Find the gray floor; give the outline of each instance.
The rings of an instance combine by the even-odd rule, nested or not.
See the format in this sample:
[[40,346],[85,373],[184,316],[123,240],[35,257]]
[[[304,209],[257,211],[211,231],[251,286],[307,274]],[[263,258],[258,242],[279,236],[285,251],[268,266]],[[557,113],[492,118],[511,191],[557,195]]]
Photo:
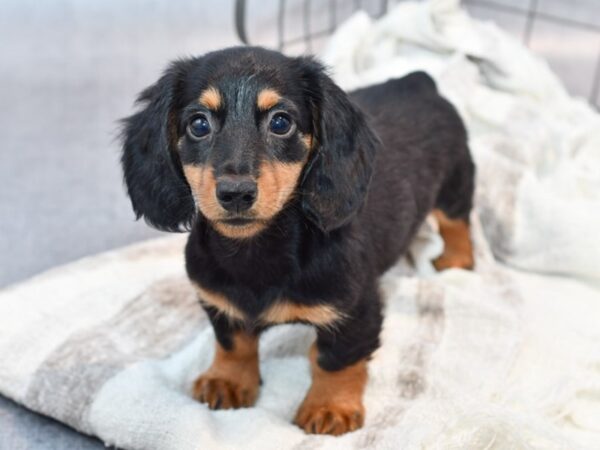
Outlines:
[[[232,24],[233,0],[117,0],[89,1],[55,0],[51,2],[28,0],[3,0],[0,4],[0,181],[0,286],[24,279],[48,268],[94,253],[158,235],[144,224],[135,222],[123,189],[118,164],[117,119],[131,113],[134,95],[157,78],[166,61],[178,56],[199,53],[237,43]],[[586,31],[567,33],[556,25],[540,22],[531,40],[532,48],[549,57],[554,68],[562,74],[572,92],[584,95],[589,91],[600,50],[598,34]],[[33,414],[0,396],[0,449],[91,449],[104,447],[99,441],[82,436],[53,421]],[[596,0],[539,0],[540,5],[555,13],[600,24],[600,3]],[[479,0],[469,0],[468,4],[475,16],[496,20],[519,38],[526,24],[523,15],[495,11],[481,5]],[[273,10],[278,0],[251,1],[254,35],[272,36]],[[499,3],[521,5],[528,0],[495,0]],[[552,38],[561,35],[560,43]]]
[[33,450],[41,449],[45,450],[80,449],[99,449],[106,448],[101,442],[94,438],[77,433],[57,422],[42,416],[32,413],[7,399],[0,397],[0,450]]

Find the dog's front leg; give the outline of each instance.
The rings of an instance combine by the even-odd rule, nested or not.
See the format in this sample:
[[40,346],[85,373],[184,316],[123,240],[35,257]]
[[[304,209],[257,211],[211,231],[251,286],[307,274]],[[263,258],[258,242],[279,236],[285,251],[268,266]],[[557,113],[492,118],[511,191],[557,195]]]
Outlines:
[[319,330],[317,340],[310,350],[309,356],[311,366],[312,384],[295,417],[295,423],[309,433],[339,435],[363,427],[365,412],[363,404],[363,395],[368,376],[367,363],[371,354],[378,346],[382,319],[378,297],[375,290],[354,315],[354,319],[350,318],[334,331],[330,330]]
[[227,409],[254,406],[258,393],[260,381],[258,350],[258,335],[243,328],[210,308],[205,308],[211,320],[217,339],[214,359],[211,367],[194,382],[193,397],[203,403],[207,403],[211,409]]

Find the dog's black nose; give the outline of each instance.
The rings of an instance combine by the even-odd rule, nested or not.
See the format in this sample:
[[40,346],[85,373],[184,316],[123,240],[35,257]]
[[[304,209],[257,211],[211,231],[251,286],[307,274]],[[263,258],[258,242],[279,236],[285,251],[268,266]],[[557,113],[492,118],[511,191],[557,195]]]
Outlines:
[[222,207],[228,211],[237,212],[242,212],[248,210],[255,202],[257,195],[257,186],[255,182],[248,178],[227,177],[217,182],[216,191],[217,198]]

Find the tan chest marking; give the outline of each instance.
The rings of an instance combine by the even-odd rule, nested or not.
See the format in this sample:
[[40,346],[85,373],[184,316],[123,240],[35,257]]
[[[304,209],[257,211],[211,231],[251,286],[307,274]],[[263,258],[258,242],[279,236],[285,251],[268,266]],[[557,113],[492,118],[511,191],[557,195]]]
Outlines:
[[[336,308],[329,305],[315,305],[315,306],[295,304],[289,301],[283,300],[277,302],[262,313],[257,320],[258,323],[265,324],[278,324],[299,321],[310,323],[319,326],[331,326],[344,317]],[[247,320],[246,315],[222,294],[206,289],[193,282],[193,284],[199,294],[200,300],[203,304],[214,308],[224,315],[232,319],[243,321]]]
[[224,295],[204,288],[195,283],[192,283],[199,293],[200,301],[205,305],[210,306],[216,309],[224,315],[232,319],[243,321],[246,319],[245,314],[232,304]]
[[285,300],[278,302],[265,311],[261,316],[261,322],[266,323],[284,323],[297,321],[301,321],[313,324],[319,326],[330,326],[343,317],[334,307],[327,305],[318,305],[314,306],[295,304]]

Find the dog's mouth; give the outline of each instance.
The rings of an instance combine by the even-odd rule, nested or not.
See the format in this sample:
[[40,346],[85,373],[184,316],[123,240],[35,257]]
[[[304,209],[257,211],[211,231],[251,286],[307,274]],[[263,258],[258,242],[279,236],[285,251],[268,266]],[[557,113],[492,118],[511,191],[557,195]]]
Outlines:
[[236,215],[238,216],[234,216],[224,217],[212,222],[212,225],[215,230],[224,236],[235,239],[244,239],[249,238],[257,234],[263,230],[268,226],[268,221],[259,218]]
[[221,219],[219,222],[226,225],[231,226],[238,226],[240,227],[249,225],[259,221],[256,219],[245,217],[233,217],[231,218]]

